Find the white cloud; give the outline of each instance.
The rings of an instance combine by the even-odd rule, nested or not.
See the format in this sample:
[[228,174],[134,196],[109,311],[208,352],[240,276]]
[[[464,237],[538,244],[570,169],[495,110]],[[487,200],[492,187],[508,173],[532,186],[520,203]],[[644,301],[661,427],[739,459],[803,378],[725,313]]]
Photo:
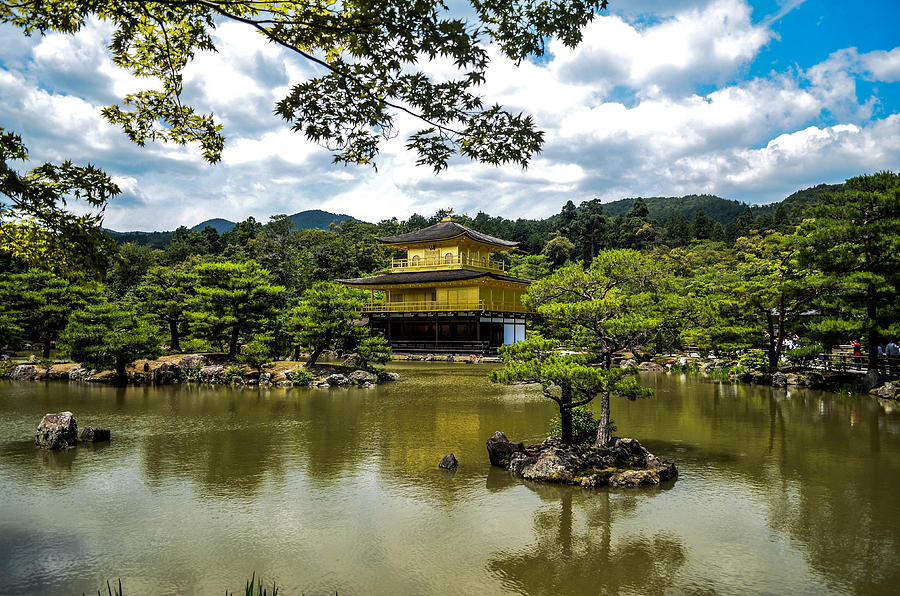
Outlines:
[[750,6],[739,0],[716,0],[704,6],[691,8],[649,26],[628,22],[619,16],[601,16],[586,27],[584,42],[575,49],[566,48],[560,43],[551,43],[551,50],[555,57],[554,63],[561,80],[591,82],[608,90],[620,84],[639,90],[651,86],[663,89],[683,90],[699,84],[724,82],[730,79],[756,55],[772,36],[771,31],[762,25],[752,24]]
[[[858,99],[858,81],[900,82],[900,48],[860,53],[854,48],[840,49],[807,70],[793,69],[748,79],[746,74],[762,49],[775,38],[771,23],[800,3],[787,0],[774,16],[754,21],[750,6],[741,0],[698,0],[688,3],[641,1],[589,24],[583,45],[571,50],[553,41],[546,61],[514,65],[491,48],[492,66],[481,92],[488,102],[531,113],[547,135],[544,150],[525,171],[514,165],[494,167],[458,159],[441,175],[415,165],[415,156],[405,149],[405,135],[422,125],[407,115],[397,115],[397,137],[384,144],[377,168],[332,166],[329,151],[310,143],[271,113],[275,103],[292,86],[316,70],[237,23],[223,23],[214,33],[219,52],[199,54],[186,76],[186,100],[202,112],[213,110],[223,123],[227,141],[221,164],[205,165],[196,147],[154,144],[139,149],[100,116],[100,108],[127,93],[152,85],[154,81],[135,78],[112,64],[102,47],[110,34],[107,26],[93,21],[75,36],[49,36],[26,41],[8,27],[0,26],[0,42],[11,51],[0,59],[0,125],[23,134],[35,160],[88,160],[108,170],[124,191],[107,209],[106,225],[118,229],[171,229],[213,217],[267,219],[269,215],[322,207],[372,221],[451,207],[474,215],[479,210],[510,217],[540,217],[556,212],[565,201],[708,192],[748,201],[775,201],[806,185],[837,181],[860,172],[900,167],[900,114],[872,117],[876,97]],[[454,69],[444,61],[423,66],[440,78],[452,76]]]

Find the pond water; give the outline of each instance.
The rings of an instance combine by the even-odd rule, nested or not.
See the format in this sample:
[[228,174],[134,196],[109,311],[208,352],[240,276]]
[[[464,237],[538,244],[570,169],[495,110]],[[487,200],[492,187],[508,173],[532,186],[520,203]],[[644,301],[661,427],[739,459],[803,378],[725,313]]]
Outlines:
[[[514,593],[542,594],[755,593],[895,593],[900,582],[900,413],[866,396],[849,398],[820,392],[712,383],[701,379],[644,374],[641,381],[657,390],[654,398],[633,402],[613,398],[612,411],[620,435],[636,437],[657,455],[675,459],[681,474],[676,481],[650,489],[589,490],[524,483],[489,465],[484,440],[498,429],[517,441],[540,442],[556,407],[532,388],[494,386],[485,379],[489,366],[434,363],[394,363],[403,380],[373,389],[233,389],[183,386],[118,388],[62,383],[0,383],[0,594],[87,594],[120,577],[128,594],[209,594],[238,589],[253,572],[279,584],[279,594]],[[73,410],[79,424],[111,427],[111,444],[47,453],[33,448],[33,433],[44,412]],[[437,469],[437,462],[452,451],[461,463],[455,474]]]

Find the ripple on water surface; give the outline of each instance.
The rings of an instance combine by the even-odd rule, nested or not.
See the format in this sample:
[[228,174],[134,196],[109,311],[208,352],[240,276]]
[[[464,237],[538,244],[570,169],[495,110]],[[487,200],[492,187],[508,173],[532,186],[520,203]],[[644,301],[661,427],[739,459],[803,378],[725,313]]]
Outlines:
[[[892,593],[900,580],[900,528],[895,503],[900,490],[900,418],[868,398],[845,398],[804,390],[790,392],[653,375],[640,377],[657,395],[634,403],[613,398],[613,416],[621,434],[635,436],[659,456],[675,458],[682,473],[676,482],[650,489],[607,491],[522,483],[488,464],[483,441],[497,429],[526,442],[539,442],[556,407],[532,388],[494,386],[485,379],[490,367],[432,363],[397,363],[404,380],[369,390],[249,389],[178,387],[120,389],[61,383],[0,383],[0,564],[1,590],[19,594],[92,593],[108,579],[121,577],[128,593],[203,594],[237,589],[253,571],[278,582],[282,593],[527,593],[544,594],[700,592],[735,593]],[[33,449],[30,437],[44,412],[73,410],[80,423],[112,427],[112,443],[51,454]],[[461,461],[456,473],[437,470],[437,462],[450,451]]]

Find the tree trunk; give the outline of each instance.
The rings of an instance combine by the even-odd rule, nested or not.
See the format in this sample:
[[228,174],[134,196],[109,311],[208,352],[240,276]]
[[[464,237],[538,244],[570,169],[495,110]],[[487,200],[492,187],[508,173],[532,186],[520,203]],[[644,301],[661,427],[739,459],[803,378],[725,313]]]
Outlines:
[[784,342],[786,335],[785,328],[784,305],[784,296],[782,293],[780,296],[778,322],[779,327],[778,338],[775,347],[775,359],[774,363],[770,363],[771,372],[775,372],[780,361],[780,358],[784,349]]
[[559,402],[560,417],[561,423],[561,439],[564,444],[571,444],[574,440],[573,433],[572,400],[571,387],[567,385],[561,385],[561,398]]
[[118,385],[123,386],[127,384],[126,361],[120,357],[116,357],[115,370],[116,371],[115,378],[115,384]]
[[601,414],[600,421],[597,432],[597,436],[595,444],[598,447],[603,447],[607,446],[610,440],[610,432],[609,428],[610,420],[610,397],[608,392],[605,391],[601,393]]
[[171,351],[178,353],[182,352],[181,351],[179,333],[178,328],[178,320],[171,320],[169,324],[170,324],[170,337],[171,335],[170,347]]
[[867,344],[868,374],[874,383],[880,382],[880,377],[878,369],[878,346],[880,342],[880,335],[876,327],[877,307],[877,298],[874,284],[868,282],[867,287],[867,316],[869,320],[869,328],[867,334]]
[[774,370],[777,365],[777,360],[776,347],[777,339],[775,334],[771,311],[767,309],[765,309],[767,331],[768,335],[768,352],[769,366],[770,370]]
[[321,353],[324,351],[325,347],[324,345],[318,345],[311,354],[306,364],[307,368],[314,366]]
[[232,329],[229,345],[229,356],[232,358],[236,357],[237,353],[239,333],[239,327],[236,323]]
[[561,424],[561,439],[564,444],[570,444],[574,442],[573,431],[573,418],[570,404],[559,403],[559,405]]
[[51,334],[47,333],[43,340],[42,356],[45,360],[50,358],[51,341]]

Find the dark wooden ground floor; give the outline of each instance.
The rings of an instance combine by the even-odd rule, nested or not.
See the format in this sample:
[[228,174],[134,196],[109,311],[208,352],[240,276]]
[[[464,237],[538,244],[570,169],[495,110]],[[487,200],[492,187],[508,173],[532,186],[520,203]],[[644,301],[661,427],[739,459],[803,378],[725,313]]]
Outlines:
[[500,313],[442,312],[438,313],[379,313],[369,315],[369,324],[372,328],[380,330],[388,340],[395,352],[476,353],[483,354],[496,353],[498,347],[525,339],[525,314]]

